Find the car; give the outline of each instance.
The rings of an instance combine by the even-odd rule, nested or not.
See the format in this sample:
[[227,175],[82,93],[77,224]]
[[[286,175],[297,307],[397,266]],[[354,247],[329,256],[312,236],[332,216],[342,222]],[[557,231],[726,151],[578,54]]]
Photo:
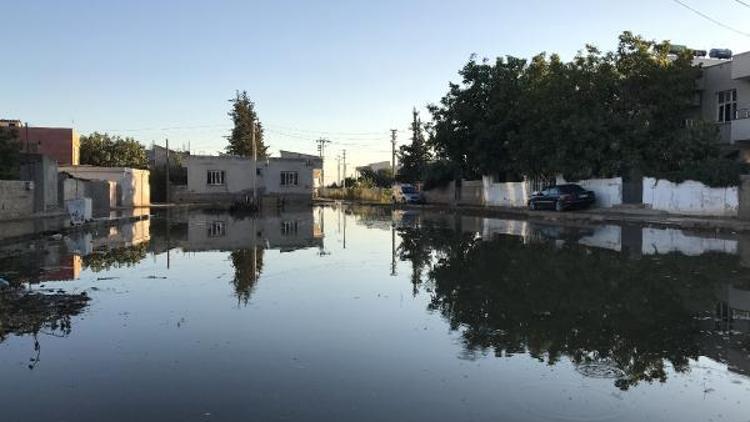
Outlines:
[[596,197],[593,191],[586,190],[580,186],[575,184],[565,184],[559,185],[551,186],[541,191],[534,192],[528,200],[528,208],[532,210],[545,209],[552,209],[561,212],[569,209],[589,207],[595,203]]
[[401,184],[397,185],[394,185],[392,189],[392,203],[415,204],[420,204],[425,202],[424,196],[422,192],[418,191],[414,186],[407,184]]

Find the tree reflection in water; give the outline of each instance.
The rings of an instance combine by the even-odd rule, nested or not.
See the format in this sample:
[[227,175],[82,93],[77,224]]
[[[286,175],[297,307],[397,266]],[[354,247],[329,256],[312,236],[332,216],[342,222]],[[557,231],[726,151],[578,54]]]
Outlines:
[[254,248],[240,249],[231,252],[231,258],[235,273],[232,283],[239,303],[247,305],[263,269],[263,258],[264,250],[259,247]]
[[29,292],[22,288],[0,289],[0,344],[11,335],[19,336],[30,335],[34,337],[34,347],[35,355],[30,360],[29,368],[33,369],[40,361],[41,346],[39,340],[39,334],[61,337],[69,335],[71,331],[71,321],[72,317],[80,314],[87,306],[89,298],[85,293],[77,294]]
[[[430,310],[437,311],[448,320],[452,329],[461,332],[466,354],[471,357],[493,352],[497,357],[526,353],[553,366],[565,356],[574,363],[580,372],[588,376],[616,378],[615,385],[624,390],[641,382],[666,381],[668,364],[677,372],[689,370],[689,361],[702,355],[706,334],[699,326],[698,316],[713,308],[716,302],[714,293],[720,282],[748,285],[748,273],[738,269],[737,256],[718,254],[690,257],[675,254],[656,257],[631,257],[615,252],[552,242],[526,244],[521,237],[502,236],[487,240],[440,225],[425,223],[420,228],[406,227],[398,229],[403,240],[399,251],[400,259],[411,261],[416,274],[427,268],[429,287],[423,287],[431,296]],[[420,280],[412,279],[416,287]]]

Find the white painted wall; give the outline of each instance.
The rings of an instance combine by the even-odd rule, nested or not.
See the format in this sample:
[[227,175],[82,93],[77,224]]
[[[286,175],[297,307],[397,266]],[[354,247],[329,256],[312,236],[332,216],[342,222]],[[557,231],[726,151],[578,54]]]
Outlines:
[[[187,192],[199,194],[224,193],[238,193],[252,189],[253,183],[252,160],[247,158],[230,156],[189,156],[186,161],[185,165],[187,168]],[[225,171],[224,185],[209,185],[207,182],[207,173],[214,170]]]
[[59,167],[59,172],[66,172],[76,177],[84,179],[109,181],[117,183],[120,190],[120,198],[118,198],[118,205],[125,207],[137,207],[150,205],[150,183],[149,185],[150,172],[147,170],[119,167],[110,167],[84,166],[67,166]]
[[515,182],[493,183],[491,176],[484,176],[482,180],[484,201],[485,205],[507,207],[526,207],[528,198],[532,192],[527,182]]
[[647,177],[643,179],[643,203],[651,208],[677,214],[732,217],[738,215],[739,200],[737,187],[717,188],[710,188],[699,182],[693,181],[687,181],[677,184],[666,180]]
[[576,181],[567,181],[561,176],[557,176],[557,184],[575,183],[583,187],[583,188],[594,192],[596,196],[596,202],[595,206],[603,208],[609,208],[622,204],[623,190],[623,182],[621,177],[600,179],[591,179]]

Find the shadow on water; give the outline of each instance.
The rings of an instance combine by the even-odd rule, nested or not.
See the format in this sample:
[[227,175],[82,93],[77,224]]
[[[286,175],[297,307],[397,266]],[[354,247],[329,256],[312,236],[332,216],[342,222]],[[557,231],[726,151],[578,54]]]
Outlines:
[[642,382],[666,381],[669,367],[678,373],[688,371],[691,361],[704,355],[725,363],[735,372],[750,374],[750,340],[747,309],[739,310],[727,306],[726,291],[745,293],[750,290],[750,271],[741,267],[738,255],[708,251],[697,257],[671,251],[661,255],[639,253],[648,247],[624,248],[617,244],[610,249],[590,247],[583,244],[592,231],[547,227],[525,227],[516,234],[513,229],[479,235],[490,221],[482,219],[477,230],[464,228],[460,218],[420,216],[406,218],[393,216],[401,242],[395,252],[401,260],[411,262],[414,294],[421,292],[430,295],[429,311],[439,312],[462,337],[464,358],[472,359],[487,354],[504,357],[525,353],[551,366],[567,358],[586,376],[612,378],[619,389],[626,390]]

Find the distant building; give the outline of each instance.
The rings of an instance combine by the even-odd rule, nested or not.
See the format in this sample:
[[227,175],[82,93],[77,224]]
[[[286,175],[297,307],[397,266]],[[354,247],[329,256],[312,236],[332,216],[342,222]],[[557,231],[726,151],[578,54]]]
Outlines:
[[738,151],[741,161],[750,162],[750,51],[733,56],[727,55],[725,59],[709,58],[695,58],[695,64],[703,67],[703,77],[698,83],[698,94],[696,100],[696,105],[699,110],[698,114],[703,120],[716,122],[720,132],[722,145],[731,151]]
[[181,165],[189,154],[187,151],[180,151],[169,149],[169,154],[167,154],[167,148],[154,144],[147,152],[149,163],[149,167],[151,168],[164,166],[167,162],[167,155],[169,155],[170,162],[175,166]]
[[320,158],[315,156],[307,157],[303,154],[292,156],[287,153],[287,158],[268,158],[257,161],[256,172],[253,174],[253,160],[249,158],[229,155],[213,156],[188,156],[185,162],[188,178],[186,191],[176,199],[185,202],[230,202],[242,200],[253,195],[253,186],[257,189],[258,195],[268,195],[281,197],[287,199],[297,199],[307,201],[311,199],[315,188],[314,171],[320,167]]
[[387,170],[391,169],[391,161],[383,161],[381,162],[377,162],[368,164],[364,166],[356,167],[356,171],[360,176],[364,170],[368,169],[376,173],[380,171]]
[[71,128],[35,127],[23,125],[20,120],[0,119],[0,127],[8,127],[17,129],[18,139],[19,137],[21,151],[25,153],[37,154],[41,154],[49,157],[56,161],[58,165],[78,165],[80,156],[80,138],[76,130]]

